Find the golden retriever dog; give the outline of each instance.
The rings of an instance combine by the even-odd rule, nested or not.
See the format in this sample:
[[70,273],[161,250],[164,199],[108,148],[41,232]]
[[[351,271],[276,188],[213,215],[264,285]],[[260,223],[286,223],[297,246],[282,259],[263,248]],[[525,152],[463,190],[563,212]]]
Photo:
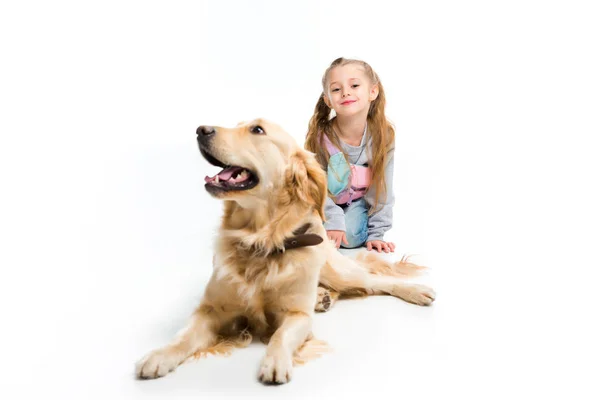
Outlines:
[[371,253],[355,260],[343,256],[327,238],[323,225],[325,201],[327,194],[325,173],[312,154],[302,148],[279,126],[262,118],[230,128],[202,126],[196,130],[200,152],[208,162],[222,169],[217,175],[205,178],[205,188],[214,197],[224,201],[224,211],[213,258],[213,272],[205,290],[203,298],[184,329],[179,332],[171,343],[148,354],[135,365],[138,378],[156,378],[164,376],[190,357],[207,352],[219,352],[219,346],[234,343],[237,338],[247,343],[254,334],[268,342],[265,355],[260,365],[258,379],[265,383],[286,383],[291,379],[293,367],[300,350],[315,340],[311,332],[315,308],[327,308],[323,298],[347,295],[389,294],[419,305],[430,305],[434,299],[434,291],[424,285],[405,283],[402,278],[422,268],[403,260],[392,264]]

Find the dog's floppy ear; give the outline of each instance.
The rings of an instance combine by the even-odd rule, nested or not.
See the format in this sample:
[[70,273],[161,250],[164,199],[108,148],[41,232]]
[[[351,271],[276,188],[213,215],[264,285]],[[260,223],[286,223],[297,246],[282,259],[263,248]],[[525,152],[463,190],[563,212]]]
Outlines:
[[321,218],[325,220],[324,210],[327,193],[327,184],[325,172],[317,161],[314,155],[304,150],[299,150],[291,156],[289,166],[286,172],[286,184],[290,191],[290,195],[298,199],[303,202],[313,205],[318,212]]

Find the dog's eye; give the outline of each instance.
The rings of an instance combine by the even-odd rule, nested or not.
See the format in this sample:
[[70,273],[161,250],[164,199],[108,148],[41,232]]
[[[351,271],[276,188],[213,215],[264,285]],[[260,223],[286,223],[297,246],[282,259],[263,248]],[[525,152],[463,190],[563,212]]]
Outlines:
[[265,133],[264,129],[260,126],[257,125],[251,128],[251,132],[254,134],[265,134]]

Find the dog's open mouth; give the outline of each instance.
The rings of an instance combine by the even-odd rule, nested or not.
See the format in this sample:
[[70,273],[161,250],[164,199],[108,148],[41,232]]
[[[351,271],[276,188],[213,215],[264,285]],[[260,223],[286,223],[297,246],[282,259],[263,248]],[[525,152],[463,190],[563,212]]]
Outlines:
[[250,170],[240,166],[234,166],[228,165],[220,161],[210,154],[204,149],[201,148],[201,153],[207,161],[213,165],[224,168],[223,170],[213,177],[205,176],[205,187],[209,192],[214,194],[222,192],[247,190],[256,186],[259,181],[257,175]]

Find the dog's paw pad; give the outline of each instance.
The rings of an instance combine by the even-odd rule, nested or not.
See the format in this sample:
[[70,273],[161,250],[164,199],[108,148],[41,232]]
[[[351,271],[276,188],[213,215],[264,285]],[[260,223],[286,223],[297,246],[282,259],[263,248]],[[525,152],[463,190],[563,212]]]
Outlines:
[[321,312],[325,312],[329,310],[331,308],[332,304],[332,299],[329,290],[325,289],[326,288],[319,287],[318,289],[317,302],[315,306],[315,311]]

